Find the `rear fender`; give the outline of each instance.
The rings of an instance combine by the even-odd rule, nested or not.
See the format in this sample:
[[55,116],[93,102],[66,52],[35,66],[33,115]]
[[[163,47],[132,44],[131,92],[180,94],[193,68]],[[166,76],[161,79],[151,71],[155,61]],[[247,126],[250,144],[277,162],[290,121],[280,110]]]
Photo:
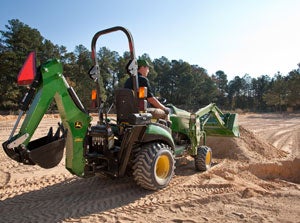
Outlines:
[[172,137],[171,130],[167,127],[163,125],[156,123],[152,123],[148,125],[144,136],[142,142],[145,143],[156,141],[160,141],[164,142],[170,146],[173,150],[175,149],[175,145]]

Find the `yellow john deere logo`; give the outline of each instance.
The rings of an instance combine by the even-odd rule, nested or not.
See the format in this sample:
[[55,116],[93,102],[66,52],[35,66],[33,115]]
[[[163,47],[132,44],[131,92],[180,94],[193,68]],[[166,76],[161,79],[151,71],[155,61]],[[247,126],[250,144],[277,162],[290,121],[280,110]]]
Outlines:
[[82,128],[82,122],[78,121],[76,121],[75,124],[75,128],[79,129]]

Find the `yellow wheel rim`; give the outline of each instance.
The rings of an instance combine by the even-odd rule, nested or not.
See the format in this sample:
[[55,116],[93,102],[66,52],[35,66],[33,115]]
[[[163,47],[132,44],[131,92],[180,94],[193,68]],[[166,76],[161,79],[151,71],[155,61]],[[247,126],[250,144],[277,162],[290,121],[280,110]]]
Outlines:
[[158,158],[156,166],[156,176],[160,178],[166,178],[168,176],[170,169],[170,164],[169,157],[166,155],[162,155]]
[[208,151],[206,155],[205,162],[206,165],[210,165],[211,163],[211,156],[212,156],[210,151]]

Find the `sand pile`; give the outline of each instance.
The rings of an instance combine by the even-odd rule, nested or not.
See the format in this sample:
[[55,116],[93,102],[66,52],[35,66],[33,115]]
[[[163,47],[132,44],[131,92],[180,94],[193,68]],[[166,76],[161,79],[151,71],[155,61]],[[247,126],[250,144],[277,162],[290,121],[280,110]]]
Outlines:
[[226,158],[235,160],[252,162],[259,161],[264,161],[272,159],[279,159],[286,158],[288,154],[285,152],[277,148],[270,143],[264,140],[249,130],[242,126],[240,126],[240,138],[227,137],[229,138],[223,137],[207,137],[207,145],[213,148],[214,156],[216,158]]

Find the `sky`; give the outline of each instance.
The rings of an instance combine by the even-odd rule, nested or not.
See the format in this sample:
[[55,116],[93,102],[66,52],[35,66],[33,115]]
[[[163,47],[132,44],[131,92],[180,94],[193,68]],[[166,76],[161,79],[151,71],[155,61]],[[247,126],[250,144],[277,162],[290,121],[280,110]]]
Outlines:
[[[221,69],[227,75],[229,80],[237,76],[243,77],[246,73],[253,77],[264,75],[272,76],[278,72],[286,75],[291,71],[298,68],[297,64],[300,63],[300,0],[153,0],[149,1],[143,0],[55,0],[48,1],[38,0],[1,0],[0,6],[0,30],[5,31],[9,20],[18,19],[25,24],[38,30],[44,38],[55,44],[66,46],[69,52],[74,51],[76,46],[81,44],[90,49],[92,37],[96,32],[115,26],[122,26],[128,29],[132,34],[137,57],[147,53],[152,60],[161,58],[163,56],[170,60],[182,60],[205,69],[210,76]],[[97,48],[106,47],[123,55],[124,51],[128,51],[128,43],[125,35],[118,31],[100,37],[97,42]]]

